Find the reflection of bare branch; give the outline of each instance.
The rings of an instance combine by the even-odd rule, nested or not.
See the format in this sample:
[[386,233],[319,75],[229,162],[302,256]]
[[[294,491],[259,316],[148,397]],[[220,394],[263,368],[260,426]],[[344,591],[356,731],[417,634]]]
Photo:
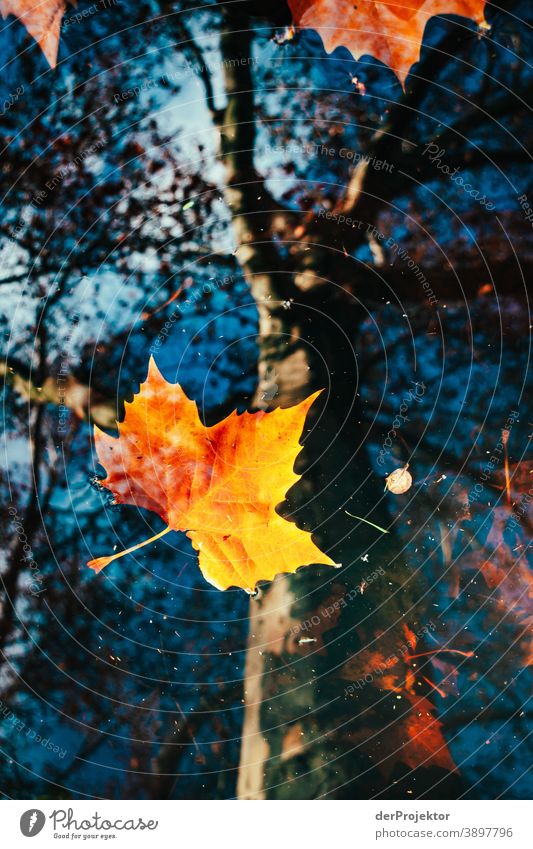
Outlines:
[[16,283],[22,281],[29,281],[29,275],[26,271],[25,273],[13,275],[9,277],[4,277],[0,279],[0,285]]
[[[103,744],[103,737],[99,730],[94,729],[90,729],[83,745],[77,753],[72,761],[67,762],[64,768],[60,770],[54,770],[53,776],[55,781],[59,783],[71,777],[73,773],[81,767],[85,767],[87,759]],[[102,720],[109,719],[107,714]]]
[[445,715],[441,721],[445,731],[448,732],[456,728],[463,730],[468,728],[472,724],[481,722],[485,723],[496,722],[502,723],[502,727],[508,723],[515,723],[522,733],[525,724],[533,719],[533,714],[528,714],[523,711],[524,704],[519,704],[516,708],[514,712],[501,710],[487,711],[483,710],[482,708],[474,713],[468,714],[462,712],[454,716]]
[[179,45],[186,53],[190,54],[196,65],[194,69],[202,83],[204,88],[206,99],[206,103],[213,121],[217,127],[220,122],[224,110],[216,109],[214,93],[211,76],[204,59],[203,53],[200,47],[196,42],[183,18],[183,14],[177,14],[170,18],[171,24],[175,34],[179,40]]
[[[391,199],[413,184],[405,172],[416,155],[416,180],[423,181],[438,177],[433,167],[419,156],[420,145],[409,141],[406,127],[426,112],[424,105],[428,98],[427,80],[436,80],[457,51],[457,33],[453,27],[436,50],[431,50],[419,71],[419,75],[411,75],[407,93],[391,108],[386,124],[375,132],[366,153],[368,157],[382,158],[395,165],[392,174],[372,168],[367,161],[362,161],[355,166],[343,197],[338,205],[339,211],[351,216],[361,213],[364,206],[365,221],[372,222],[377,213]],[[510,94],[487,107],[482,97],[479,103],[469,98],[467,115],[457,120],[450,127],[436,123],[439,133],[438,142],[444,147],[463,142],[469,137],[469,132],[480,125],[480,121],[491,121],[497,126],[501,116],[516,114],[517,108],[526,106],[518,95]],[[509,141],[513,143],[513,150],[487,154],[480,150],[471,150],[467,165],[469,169],[490,166],[506,168],[511,163],[531,161],[525,149],[520,150],[513,135],[509,134]],[[451,167],[465,167],[464,157],[454,154],[447,163]],[[364,235],[353,229],[346,243],[352,244],[361,242]],[[488,74],[483,81],[487,86],[489,78]]]
[[156,784],[157,794],[153,798],[172,798],[173,791],[180,776],[178,769],[181,760],[190,748],[192,742],[196,743],[196,738],[202,728],[216,717],[224,708],[224,704],[235,704],[242,696],[242,686],[239,682],[231,687],[224,688],[223,694],[218,690],[202,696],[199,701],[198,709],[185,715],[176,713],[176,724],[172,724],[169,733],[162,743],[157,757],[154,761],[154,771],[158,778]]
[[[411,80],[407,93],[391,108],[386,125],[377,129],[371,141],[366,154],[379,159],[381,154],[389,161],[402,161],[400,138],[405,137],[405,126],[406,116],[415,115],[427,93],[427,85],[424,78],[415,76]],[[375,213],[380,204],[377,200],[386,199],[397,194],[396,180],[380,171],[370,168],[366,160],[355,166],[344,196],[338,207],[346,214],[353,215],[358,208],[360,201],[364,197],[366,221],[372,221],[371,213]],[[430,59],[424,68],[424,72],[432,78],[436,77],[449,60],[449,55],[454,55],[456,46],[456,33],[451,33],[438,50],[432,51]],[[402,134],[395,133],[399,125],[402,129]]]

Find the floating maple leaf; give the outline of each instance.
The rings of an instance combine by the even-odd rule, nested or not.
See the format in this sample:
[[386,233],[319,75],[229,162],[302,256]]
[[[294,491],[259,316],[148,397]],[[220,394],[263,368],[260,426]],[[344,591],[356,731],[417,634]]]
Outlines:
[[430,17],[443,14],[453,14],[471,18],[481,24],[484,19],[483,12],[484,0],[395,0],[387,3],[376,0],[311,0],[288,0],[295,22],[299,27],[316,29],[322,38],[326,51],[331,52],[338,46],[346,46],[357,61],[362,55],[374,56],[392,68],[403,85],[410,68],[418,59],[425,26]]
[[4,18],[11,14],[17,17],[24,25],[29,33],[38,43],[51,67],[55,67],[57,60],[61,23],[67,4],[67,0],[0,0],[0,12]]
[[[112,492],[117,503],[132,504],[155,511],[169,526],[152,540],[171,530],[186,531],[199,555],[199,564],[205,579],[221,590],[235,585],[252,593],[258,580],[272,580],[277,573],[295,571],[299,566],[312,563],[336,564],[316,547],[309,534],[275,513],[275,507],[299,478],[292,468],[301,448],[299,440],[307,412],[319,393],[313,395],[294,407],[239,415],[235,411],[213,427],[205,427],[200,420],[195,402],[188,399],[180,386],[166,382],[151,357],[147,379],[132,402],[126,404],[125,420],[118,425],[119,437],[114,439],[95,427],[97,457],[108,474],[101,484]],[[126,551],[118,555],[92,560],[88,565],[97,572]]]

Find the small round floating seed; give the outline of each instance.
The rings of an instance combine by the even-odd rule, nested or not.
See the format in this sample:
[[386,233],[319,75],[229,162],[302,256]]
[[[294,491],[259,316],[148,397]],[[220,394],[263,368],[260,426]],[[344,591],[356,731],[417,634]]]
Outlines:
[[413,481],[412,477],[408,470],[408,464],[401,469],[397,469],[387,476],[385,483],[385,488],[395,494],[402,494],[408,491],[412,485]]

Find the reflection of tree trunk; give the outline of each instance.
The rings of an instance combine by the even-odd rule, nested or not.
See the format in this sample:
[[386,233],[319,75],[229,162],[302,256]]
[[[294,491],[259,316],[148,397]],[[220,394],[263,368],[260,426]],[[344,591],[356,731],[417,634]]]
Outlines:
[[[352,363],[346,369],[347,353],[340,346],[338,363],[327,363],[333,374],[330,396],[308,422],[314,429],[307,434],[303,458],[308,470],[288,500],[298,520],[317,533],[319,543],[344,567],[338,571],[311,566],[292,576],[280,576],[251,601],[251,623],[247,657],[245,689],[246,705],[238,793],[241,798],[312,798],[325,794],[341,797],[387,794],[393,780],[392,798],[424,793],[453,767],[446,751],[430,753],[435,740],[444,743],[428,709],[427,684],[414,690],[412,667],[400,647],[406,644],[406,634],[419,632],[427,623],[412,605],[421,592],[412,579],[414,570],[402,558],[393,538],[347,516],[344,509],[382,524],[385,511],[376,509],[380,495],[363,446],[365,435],[357,406],[350,408],[348,386],[334,376],[352,372],[352,400],[356,393],[356,379]],[[317,386],[316,382],[304,379],[298,388],[292,382],[288,394],[281,383],[279,397],[299,400]],[[428,740],[429,749],[403,751],[416,718],[422,721],[416,731]],[[428,757],[433,767],[408,772]],[[385,675],[376,671],[387,657],[391,659]],[[447,794],[443,783],[436,789],[436,798]]]
[[5,650],[16,623],[16,607],[20,575],[25,572],[25,564],[28,558],[24,551],[25,546],[31,546],[35,534],[38,528],[40,516],[38,495],[39,479],[39,465],[41,456],[43,407],[39,407],[35,416],[31,438],[33,451],[32,460],[32,489],[26,509],[22,517],[18,516],[18,511],[11,516],[11,521],[13,533],[11,543],[7,549],[7,567],[1,575],[2,596],[0,610],[0,653],[5,659]]
[[[5,652],[16,625],[17,618],[16,609],[21,575],[28,571],[26,564],[30,558],[27,549],[31,550],[32,542],[40,524],[43,504],[39,498],[47,499],[40,494],[41,476],[41,466],[44,442],[43,423],[45,411],[44,406],[39,405],[33,418],[29,415],[29,443],[31,450],[30,475],[30,492],[23,518],[19,516],[17,507],[11,517],[14,532],[7,553],[7,567],[1,575],[1,583],[2,595],[0,613],[0,653],[5,660]],[[40,318],[37,322],[36,346],[38,353],[38,363],[35,372],[37,384],[42,382],[45,371],[47,334],[45,318],[48,307],[45,305],[40,314]],[[31,370],[28,374],[28,385],[33,386]],[[54,477],[55,471],[51,470],[50,477]]]
[[[221,159],[226,171],[226,199],[232,215],[239,260],[257,303],[260,329],[259,387],[254,402],[256,407],[286,406],[300,401],[318,387],[326,390],[310,411],[303,452],[298,463],[304,475],[280,510],[287,518],[316,533],[318,543],[343,565],[342,570],[311,566],[292,576],[280,576],[251,601],[251,626],[247,656],[245,691],[246,702],[238,792],[241,798],[313,798],[321,795],[348,796],[386,794],[394,780],[392,796],[429,793],[435,778],[449,778],[453,767],[426,697],[429,686],[415,681],[409,655],[424,624],[412,603],[421,594],[411,579],[414,571],[405,563],[391,536],[347,516],[345,510],[382,525],[379,484],[372,472],[364,445],[367,438],[358,399],[358,367],[353,342],[363,313],[341,284],[355,275],[349,257],[320,247],[321,238],[306,242],[305,250],[277,251],[276,240],[288,239],[291,247],[301,216],[280,206],[269,194],[254,167],[254,98],[250,63],[233,61],[251,55],[251,37],[241,8],[236,21],[228,7],[221,40],[227,105],[217,118],[221,139]],[[449,792],[443,783],[435,790],[438,798]]]

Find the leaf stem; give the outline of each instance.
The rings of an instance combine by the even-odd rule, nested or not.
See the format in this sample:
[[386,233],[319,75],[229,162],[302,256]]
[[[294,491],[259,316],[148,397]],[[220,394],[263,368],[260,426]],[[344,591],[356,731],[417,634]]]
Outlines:
[[88,562],[87,565],[96,572],[100,572],[103,568],[113,561],[133,552],[157,540],[169,532],[172,528],[168,527],[167,528],[148,539],[133,546],[125,550],[113,555],[94,559]]

